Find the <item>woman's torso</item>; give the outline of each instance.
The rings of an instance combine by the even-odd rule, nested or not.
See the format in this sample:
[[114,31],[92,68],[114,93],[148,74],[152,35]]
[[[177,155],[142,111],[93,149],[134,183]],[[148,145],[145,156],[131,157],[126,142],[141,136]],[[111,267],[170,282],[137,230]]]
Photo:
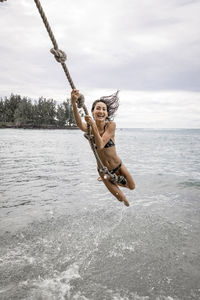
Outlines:
[[[102,150],[97,149],[97,152],[104,166],[105,166],[110,170],[111,170],[117,166],[121,161],[116,151],[115,140],[114,133],[113,135],[110,139],[106,144]],[[102,132],[99,132],[100,136],[103,136],[104,132],[105,134],[106,128],[108,123],[106,123]]]

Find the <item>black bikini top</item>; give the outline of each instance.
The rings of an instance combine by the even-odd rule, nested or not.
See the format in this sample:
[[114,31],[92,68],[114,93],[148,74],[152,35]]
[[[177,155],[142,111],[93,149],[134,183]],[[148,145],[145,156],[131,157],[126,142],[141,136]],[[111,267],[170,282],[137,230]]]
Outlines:
[[[107,148],[115,146],[115,144],[111,138],[106,144],[104,147],[105,148]],[[106,123],[104,127],[104,131],[105,133],[106,125],[109,123]]]
[[115,144],[111,138],[106,144],[104,147],[105,148],[107,148],[115,146]]

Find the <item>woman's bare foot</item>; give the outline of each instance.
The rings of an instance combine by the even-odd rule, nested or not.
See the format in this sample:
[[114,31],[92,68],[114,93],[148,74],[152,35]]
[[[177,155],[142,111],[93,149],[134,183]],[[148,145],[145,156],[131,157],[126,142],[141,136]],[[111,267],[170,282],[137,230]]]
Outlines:
[[102,177],[101,179],[100,175],[97,179],[98,181],[102,181]]
[[123,201],[125,206],[129,207],[130,205],[127,199],[126,199]]
[[128,207],[130,206],[130,205],[127,199],[126,198],[124,199],[117,199],[121,202],[124,202],[124,205]]

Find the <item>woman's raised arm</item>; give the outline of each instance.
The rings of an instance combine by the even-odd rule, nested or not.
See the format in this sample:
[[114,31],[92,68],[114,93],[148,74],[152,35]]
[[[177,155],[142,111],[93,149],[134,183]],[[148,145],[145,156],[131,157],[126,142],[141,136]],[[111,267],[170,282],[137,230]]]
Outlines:
[[77,108],[76,102],[80,96],[80,95],[79,91],[74,89],[73,91],[72,89],[71,96],[71,102],[73,110],[75,120],[77,125],[82,131],[87,132],[87,126],[85,122],[83,122]]

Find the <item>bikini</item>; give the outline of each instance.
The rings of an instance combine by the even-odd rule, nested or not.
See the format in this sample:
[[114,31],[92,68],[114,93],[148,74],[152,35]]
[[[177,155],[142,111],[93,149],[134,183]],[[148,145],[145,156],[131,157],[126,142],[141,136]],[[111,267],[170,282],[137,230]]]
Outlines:
[[[106,144],[104,147],[105,148],[107,148],[115,146],[115,144],[111,138],[110,139]],[[105,133],[106,127],[107,123],[108,124],[107,122],[104,126],[104,132],[102,133]]]
[[[123,185],[126,185],[127,183],[127,181],[125,177],[123,176],[119,176],[118,174],[117,179],[117,183],[119,183]],[[110,139],[106,144],[104,147],[105,148],[107,148],[115,146],[115,144],[111,138]],[[114,174],[121,168],[122,164],[122,160],[119,165],[113,169],[111,170],[110,171],[111,174]],[[106,123],[104,127],[104,131],[105,133],[106,125],[109,123]],[[98,171],[100,172],[99,168]]]

